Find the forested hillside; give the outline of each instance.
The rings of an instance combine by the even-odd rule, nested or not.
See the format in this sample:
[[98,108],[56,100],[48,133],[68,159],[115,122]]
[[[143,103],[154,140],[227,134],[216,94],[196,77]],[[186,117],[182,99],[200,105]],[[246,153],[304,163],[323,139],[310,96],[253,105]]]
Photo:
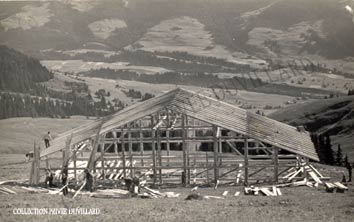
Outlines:
[[0,90],[4,91],[8,91],[21,92],[26,93],[32,90],[36,87],[36,83],[47,81],[52,78],[53,78],[53,74],[41,65],[39,61],[7,47],[0,45]]
[[40,64],[38,60],[27,56],[19,52],[4,46],[0,46],[0,119],[15,117],[54,117],[67,118],[72,115],[95,116],[103,116],[113,112],[118,109],[123,108],[124,104],[117,106],[112,105],[110,102],[105,100],[104,96],[100,96],[99,101],[94,101],[87,86],[84,82],[64,82],[71,91],[57,91],[49,89],[40,83],[46,82],[53,78],[53,74]]

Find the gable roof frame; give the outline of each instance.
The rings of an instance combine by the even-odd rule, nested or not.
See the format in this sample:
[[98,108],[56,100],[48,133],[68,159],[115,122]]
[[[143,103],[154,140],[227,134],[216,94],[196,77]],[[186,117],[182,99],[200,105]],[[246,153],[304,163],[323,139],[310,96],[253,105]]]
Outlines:
[[299,132],[296,128],[261,115],[256,114],[232,105],[186,89],[177,88],[173,90],[161,95],[128,107],[110,116],[105,119],[81,126],[62,134],[52,142],[52,146],[42,152],[40,156],[42,157],[61,150],[65,145],[63,146],[68,135],[73,134],[73,144],[80,142],[88,138],[92,138],[97,132],[99,123],[103,121],[99,134],[103,134],[128,123],[158,112],[165,109],[184,114],[191,117],[235,132],[254,139],[258,140],[299,155],[305,157],[318,161],[319,159],[308,132]]

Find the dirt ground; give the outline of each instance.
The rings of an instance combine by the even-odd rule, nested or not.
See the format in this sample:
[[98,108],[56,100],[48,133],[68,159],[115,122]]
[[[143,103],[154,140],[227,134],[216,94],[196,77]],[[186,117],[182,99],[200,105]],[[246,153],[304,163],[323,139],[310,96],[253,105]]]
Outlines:
[[[215,190],[211,188],[199,188],[196,192],[205,195],[221,196],[224,191],[230,191],[224,200],[208,199],[186,201],[185,197],[191,193],[191,187],[162,189],[162,191],[173,191],[182,194],[177,198],[143,199],[137,198],[119,199],[96,198],[85,196],[78,196],[72,200],[72,193],[68,196],[33,193],[26,193],[15,187],[7,186],[18,192],[17,196],[0,194],[0,221],[122,221],[241,221],[249,222],[256,221],[262,222],[271,221],[354,221],[354,183],[348,183],[349,190],[344,193],[327,193],[322,185],[318,188],[300,187],[293,187],[281,188],[282,196],[273,197],[259,196],[247,196],[243,194],[241,186],[222,186]],[[30,163],[23,162],[23,155],[1,155],[0,160],[0,181],[12,179],[24,179],[28,178]],[[14,215],[13,211],[17,208],[99,208],[99,215]],[[327,176],[331,176],[333,181],[338,181],[342,174],[343,168],[339,168],[317,165],[317,169]],[[235,191],[241,191],[240,196],[234,197]]]

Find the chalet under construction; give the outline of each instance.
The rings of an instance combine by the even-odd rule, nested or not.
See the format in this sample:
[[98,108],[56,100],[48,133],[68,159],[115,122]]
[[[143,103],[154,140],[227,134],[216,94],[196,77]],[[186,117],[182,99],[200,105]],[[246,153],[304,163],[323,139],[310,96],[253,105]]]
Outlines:
[[[60,135],[52,141],[50,147],[39,152],[38,146],[33,164],[30,182],[38,184],[39,176],[39,169],[51,168],[52,170],[61,169],[64,165],[68,165],[69,175],[69,180],[77,180],[86,168],[95,173],[97,181],[115,182],[127,177],[132,177],[137,173],[146,178],[147,183],[156,185],[171,184],[208,184],[218,182],[222,183],[245,184],[265,183],[270,184],[279,183],[292,167],[308,164],[309,160],[319,161],[319,159],[308,132],[245,110],[233,105],[184,89],[178,88],[171,91],[137,104],[128,107],[112,115],[81,126],[68,131]],[[307,175],[303,174],[294,174],[294,178]]]

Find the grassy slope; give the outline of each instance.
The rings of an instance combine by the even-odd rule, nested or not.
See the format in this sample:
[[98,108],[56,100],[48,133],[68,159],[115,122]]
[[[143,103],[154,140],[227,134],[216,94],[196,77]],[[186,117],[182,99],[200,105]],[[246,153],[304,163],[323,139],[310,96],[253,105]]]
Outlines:
[[0,154],[9,153],[24,153],[33,150],[33,145],[35,140],[40,143],[42,149],[44,146],[42,138],[49,130],[51,132],[53,138],[59,134],[65,131],[78,126],[92,120],[88,120],[83,117],[73,117],[70,119],[63,119],[41,118],[15,118],[0,120]]
[[353,113],[346,118],[342,119],[347,113],[354,110],[354,96],[347,96],[343,97],[328,99],[305,103],[288,107],[282,110],[270,114],[270,117],[283,122],[293,125],[306,125],[311,131],[322,132],[332,126],[328,132],[332,137],[332,143],[335,145],[340,144],[344,151],[348,153],[350,161],[354,161],[354,132],[353,128],[354,122],[354,115]]

